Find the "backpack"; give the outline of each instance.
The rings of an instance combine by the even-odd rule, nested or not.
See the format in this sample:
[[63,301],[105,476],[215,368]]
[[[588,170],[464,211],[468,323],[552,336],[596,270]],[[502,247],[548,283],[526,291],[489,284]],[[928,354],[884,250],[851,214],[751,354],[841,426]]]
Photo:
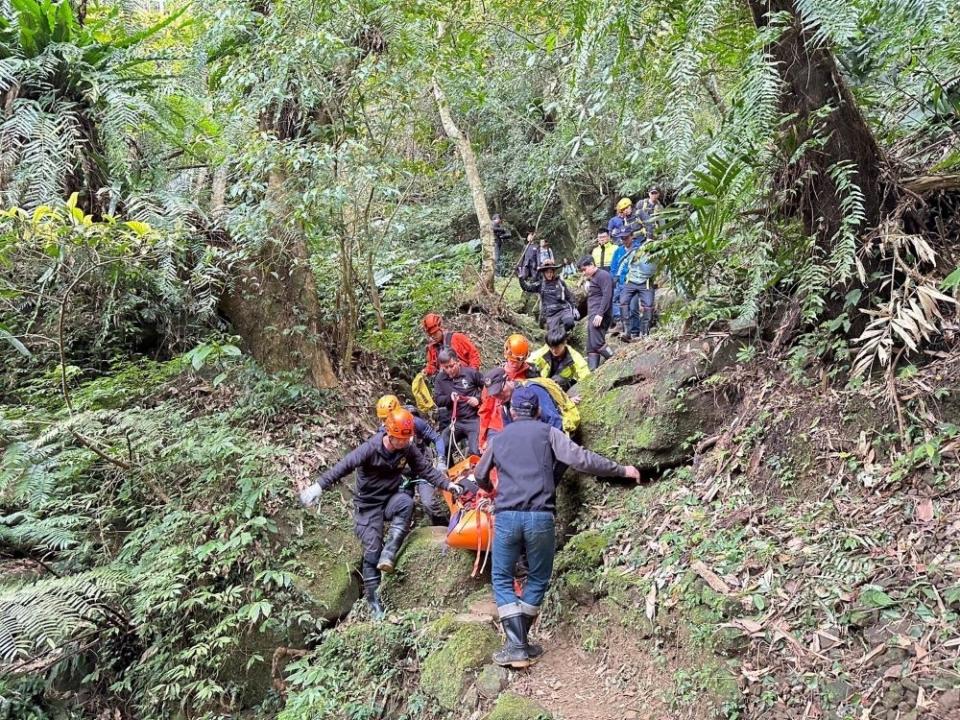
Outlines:
[[578,407],[554,380],[542,376],[524,381],[518,384],[537,384],[547,390],[561,414],[562,418],[563,430],[568,434],[574,433],[580,426],[581,418]]
[[437,407],[435,403],[424,373],[420,371],[414,379],[412,383],[412,394],[417,406],[421,412],[428,412]]

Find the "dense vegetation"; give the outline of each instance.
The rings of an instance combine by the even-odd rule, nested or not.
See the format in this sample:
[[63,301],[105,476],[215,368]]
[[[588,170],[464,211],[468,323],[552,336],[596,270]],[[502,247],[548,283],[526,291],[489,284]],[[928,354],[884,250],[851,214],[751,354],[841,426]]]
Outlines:
[[[724,331],[729,320],[749,335],[739,360],[783,359],[794,381],[840,388],[881,387],[900,432],[884,446],[898,458],[898,479],[938,466],[958,431],[897,385],[954,356],[960,280],[960,8],[947,0],[488,1],[483,3],[268,0],[207,3],[13,0],[0,3],[0,359],[0,667],[0,712],[12,717],[92,716],[101,711],[132,717],[216,717],[250,705],[240,674],[223,670],[240,655],[269,670],[271,660],[244,644],[265,633],[314,647],[318,614],[294,578],[304,574],[290,490],[360,433],[369,399],[387,379],[408,380],[419,367],[419,318],[430,309],[515,321],[493,282],[491,213],[500,212],[513,230],[512,259],[528,230],[549,235],[562,256],[580,255],[621,196],[641,197],[654,181],[665,189],[667,233],[657,252],[673,295],[672,331]],[[346,689],[345,657],[401,695],[404,681],[367,648],[315,649],[329,671],[316,676],[308,657],[294,664],[292,692],[272,694],[262,713],[307,718],[356,701],[352,717],[375,716]],[[431,642],[400,627],[377,635],[387,657],[417,658]],[[403,712],[420,712],[416,694]]]

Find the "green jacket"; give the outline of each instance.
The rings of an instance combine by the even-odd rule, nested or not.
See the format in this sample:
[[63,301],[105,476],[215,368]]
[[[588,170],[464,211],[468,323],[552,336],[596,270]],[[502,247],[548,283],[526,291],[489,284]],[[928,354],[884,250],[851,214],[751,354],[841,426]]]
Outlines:
[[583,356],[570,345],[566,345],[567,351],[565,356],[558,361],[550,353],[549,346],[545,344],[532,353],[527,361],[539,371],[541,377],[550,378],[554,380],[565,390],[590,375],[590,369]]

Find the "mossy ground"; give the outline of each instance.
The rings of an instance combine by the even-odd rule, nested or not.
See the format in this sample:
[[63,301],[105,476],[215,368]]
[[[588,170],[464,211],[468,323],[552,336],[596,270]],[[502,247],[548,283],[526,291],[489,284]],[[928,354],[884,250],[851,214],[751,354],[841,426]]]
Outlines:
[[486,716],[486,720],[551,720],[552,715],[531,699],[507,692],[500,695],[490,713]]

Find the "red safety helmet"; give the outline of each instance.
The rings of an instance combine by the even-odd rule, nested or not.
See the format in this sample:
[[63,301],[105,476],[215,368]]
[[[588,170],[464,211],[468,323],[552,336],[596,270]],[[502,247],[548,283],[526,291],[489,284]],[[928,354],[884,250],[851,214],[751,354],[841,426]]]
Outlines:
[[433,333],[442,328],[442,318],[439,314],[433,313],[427,313],[422,320],[422,326],[426,333]]
[[530,352],[530,348],[529,341],[522,334],[513,334],[506,339],[504,346],[504,356],[506,360],[511,360],[519,362],[525,361]]
[[392,410],[386,419],[386,426],[387,434],[391,437],[399,439],[410,439],[414,437],[415,431],[415,423],[413,414],[401,407]]

